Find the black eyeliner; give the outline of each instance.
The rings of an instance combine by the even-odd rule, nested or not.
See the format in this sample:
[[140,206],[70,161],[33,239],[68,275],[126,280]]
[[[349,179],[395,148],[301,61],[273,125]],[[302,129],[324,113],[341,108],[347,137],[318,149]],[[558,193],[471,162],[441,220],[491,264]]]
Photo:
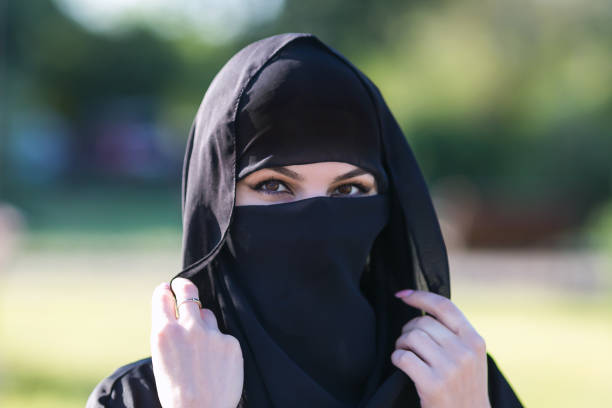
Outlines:
[[[289,187],[286,183],[281,180],[272,178],[271,178],[260,181],[253,186],[249,185],[250,188],[256,192],[271,195],[288,193],[292,193],[291,189]],[[274,181],[279,183],[283,185],[289,191],[278,191],[264,190],[260,188],[266,183],[271,181]]]
[[[363,184],[360,182],[355,182],[345,183],[338,186],[334,188],[334,191],[341,187],[345,185],[352,185],[356,186],[360,190],[360,194],[366,194],[370,192],[372,188],[373,187],[367,187]],[[339,194],[342,195],[347,195],[345,194]]]

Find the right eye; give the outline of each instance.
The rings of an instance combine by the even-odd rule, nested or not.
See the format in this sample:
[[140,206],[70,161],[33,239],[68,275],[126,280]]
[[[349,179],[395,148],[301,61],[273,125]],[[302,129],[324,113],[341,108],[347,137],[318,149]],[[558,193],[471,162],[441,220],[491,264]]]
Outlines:
[[290,189],[281,181],[277,179],[267,179],[256,184],[253,189],[259,192],[266,194],[274,194],[291,193]]

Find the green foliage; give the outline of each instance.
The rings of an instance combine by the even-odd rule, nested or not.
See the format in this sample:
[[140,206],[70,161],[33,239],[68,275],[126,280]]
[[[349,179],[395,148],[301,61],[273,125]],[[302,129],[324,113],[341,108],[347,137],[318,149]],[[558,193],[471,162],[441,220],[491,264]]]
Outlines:
[[590,239],[595,246],[610,256],[610,260],[612,261],[612,201],[610,201],[597,208],[592,214],[585,227],[586,232],[585,233]]
[[8,3],[7,10],[7,78],[11,114],[41,106],[69,119],[73,137],[87,141],[90,136],[82,126],[96,119],[111,102],[131,97],[146,101],[151,105],[149,116],[168,133],[175,144],[182,147],[199,102],[214,75],[236,50],[254,40],[280,32],[311,31],[346,55],[378,85],[408,137],[428,178],[433,183],[453,175],[463,175],[486,195],[519,202],[566,202],[581,219],[612,196],[612,161],[608,157],[612,147],[612,9],[606,0],[544,2],[535,0],[505,1],[501,0],[417,1],[318,0],[314,2],[287,0],[279,16],[272,22],[256,25],[228,43],[214,44],[187,31],[177,36],[164,38],[136,24],[109,35],[90,32],[60,12],[53,1],[38,0]]

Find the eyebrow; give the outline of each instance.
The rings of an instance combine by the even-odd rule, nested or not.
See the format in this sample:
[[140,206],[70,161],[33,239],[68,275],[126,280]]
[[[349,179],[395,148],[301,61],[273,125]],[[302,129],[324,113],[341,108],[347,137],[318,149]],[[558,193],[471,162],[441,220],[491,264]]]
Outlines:
[[[356,168],[334,178],[332,182],[334,183],[342,180],[347,179],[364,174],[368,174],[368,172],[360,168]],[[284,167],[273,167],[275,168],[270,168],[270,170],[283,174],[291,178],[297,180],[302,181],[305,179],[301,175],[295,172]]]
[[302,181],[304,180],[303,176],[302,176],[296,172],[295,172],[284,167],[273,167],[275,168],[270,168],[270,170],[283,174],[291,178],[297,180]]
[[360,168],[357,168],[338,176],[333,180],[334,183],[338,181],[346,179],[364,174],[367,174],[368,172]]

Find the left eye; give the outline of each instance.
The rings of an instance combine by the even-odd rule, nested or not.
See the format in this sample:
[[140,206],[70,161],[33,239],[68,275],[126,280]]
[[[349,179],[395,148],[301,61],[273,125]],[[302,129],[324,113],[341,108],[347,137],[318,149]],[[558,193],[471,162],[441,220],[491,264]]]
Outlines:
[[332,194],[333,195],[353,195],[357,194],[362,193],[364,192],[362,188],[355,184],[345,184],[336,188]]

